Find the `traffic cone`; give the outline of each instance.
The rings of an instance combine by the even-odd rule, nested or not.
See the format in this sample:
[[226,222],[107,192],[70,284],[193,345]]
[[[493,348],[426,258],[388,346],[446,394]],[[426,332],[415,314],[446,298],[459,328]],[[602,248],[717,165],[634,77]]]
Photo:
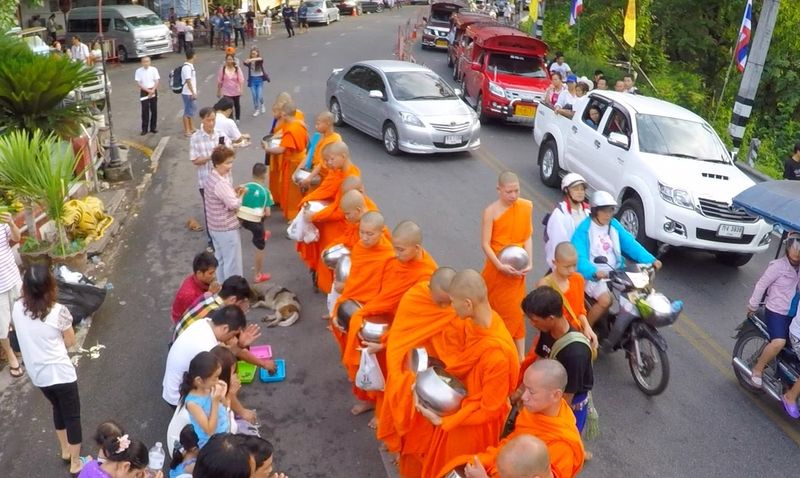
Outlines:
[[352,17],[353,16],[358,16],[358,10],[357,6],[354,6],[353,11]]

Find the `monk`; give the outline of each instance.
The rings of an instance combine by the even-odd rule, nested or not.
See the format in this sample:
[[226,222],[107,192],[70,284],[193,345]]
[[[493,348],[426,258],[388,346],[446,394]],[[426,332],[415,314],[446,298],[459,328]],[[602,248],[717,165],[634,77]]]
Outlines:
[[334,115],[327,110],[317,115],[315,122],[315,130],[320,136],[313,150],[308,152],[311,154],[311,174],[297,185],[303,190],[308,190],[311,186],[312,181],[316,178],[324,179],[327,174],[328,170],[323,157],[323,151],[328,145],[342,141],[341,135],[334,131]]
[[[519,435],[505,443],[498,451],[496,462],[496,471],[491,477],[498,478],[560,478],[559,474],[551,466],[549,454],[546,444],[538,438],[532,435]],[[490,478],[480,461],[475,457],[473,462],[466,465],[465,472],[467,478]]]
[[[513,431],[499,443],[498,447],[492,447],[477,456],[478,460],[490,477],[504,476],[498,474],[498,452],[514,439],[520,436],[532,435],[543,441],[547,446],[554,474],[561,478],[571,478],[578,475],[584,463],[584,448],[570,407],[563,398],[563,390],[567,383],[567,372],[559,362],[549,359],[539,359],[527,369],[524,376],[525,391],[522,397],[522,407],[516,419]],[[456,458],[442,468],[439,474],[430,476],[441,476],[458,466],[467,463],[474,463],[474,456],[468,455]]]
[[[501,316],[515,342],[520,361],[524,355],[525,327],[520,304],[525,294],[525,276],[532,268],[532,202],[520,197],[520,180],[514,172],[506,171],[499,175],[497,188],[498,199],[487,207],[483,213],[481,241],[486,260],[482,275],[487,284],[491,308]],[[524,247],[529,258],[527,266],[519,270],[511,266],[500,263],[497,255],[504,248],[511,245]]]
[[417,408],[435,427],[429,450],[423,464],[422,477],[442,476],[436,474],[444,465],[457,456],[477,453],[497,444],[502,427],[510,408],[507,398],[515,386],[519,369],[518,357],[513,340],[499,315],[490,308],[486,285],[480,274],[474,270],[468,269],[457,273],[451,284],[449,294],[457,316],[466,319],[464,351],[446,366],[447,370],[463,382],[467,390],[467,396],[455,414],[443,418],[426,408],[416,398]]
[[[392,319],[403,296],[415,283],[429,279],[438,266],[430,255],[422,246],[422,229],[413,221],[403,221],[396,226],[392,232],[391,239],[396,256],[388,262],[381,281],[379,293],[368,301],[361,310],[352,316],[342,360],[349,377],[353,381],[360,364],[361,348],[366,348],[369,353],[378,354],[379,363],[385,363],[385,345],[366,342],[361,340],[360,329],[364,320],[376,316],[383,316]],[[369,396],[368,401],[375,399],[377,405],[381,405],[382,393],[375,392]],[[368,424],[372,428],[377,428],[377,416]],[[363,394],[359,393],[357,398],[362,398]],[[387,370],[383,365],[382,370]]]
[[383,397],[383,404],[380,408],[377,435],[384,443],[389,451],[397,454],[400,475],[405,478],[421,478],[422,462],[433,434],[434,426],[415,410],[412,389],[416,375],[406,367],[407,356],[412,349],[423,346],[431,357],[435,357],[446,364],[454,360],[464,349],[464,335],[465,321],[461,320],[450,305],[449,288],[456,271],[449,267],[441,267],[434,272],[429,281],[418,282],[401,298],[386,340],[386,380]]
[[[275,205],[282,203],[280,193],[282,158],[282,154],[273,154],[267,153],[267,158],[266,162],[269,167],[269,189],[273,197]],[[278,94],[272,107],[273,119],[272,125],[269,133],[275,135],[276,138],[280,138],[282,134],[282,130],[284,123],[281,119],[283,106],[287,103],[293,102],[291,95],[287,92],[283,92]],[[304,121],[304,113],[297,108],[294,118],[300,121]]]
[[296,118],[296,108],[293,102],[285,102],[281,108],[280,113],[281,128],[282,136],[278,146],[264,148],[267,153],[281,155],[278,196],[283,214],[287,222],[291,222],[298,213],[302,197],[300,189],[291,180],[292,174],[305,159],[308,142],[308,134],[304,122]]

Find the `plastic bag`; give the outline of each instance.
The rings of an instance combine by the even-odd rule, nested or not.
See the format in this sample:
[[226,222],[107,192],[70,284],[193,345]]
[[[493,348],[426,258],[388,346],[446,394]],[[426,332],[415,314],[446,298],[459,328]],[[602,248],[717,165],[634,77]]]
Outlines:
[[362,349],[361,354],[360,365],[355,377],[355,385],[360,389],[366,391],[384,391],[385,381],[376,356]]
[[98,287],[89,283],[73,283],[67,282],[57,277],[57,301],[68,308],[73,318],[73,325],[76,325],[99,309],[104,302],[107,292],[106,288]]
[[319,238],[319,230],[312,223],[307,221],[305,215],[302,211],[296,215],[287,229],[287,234],[290,239],[299,242],[309,243],[316,242]]

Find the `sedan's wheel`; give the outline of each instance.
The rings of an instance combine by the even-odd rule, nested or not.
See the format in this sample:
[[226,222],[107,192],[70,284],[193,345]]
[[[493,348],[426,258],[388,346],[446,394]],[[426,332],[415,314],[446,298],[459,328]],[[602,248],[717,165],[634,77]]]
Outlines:
[[119,46],[117,50],[118,58],[120,63],[124,63],[128,61],[129,58],[128,53],[125,47],[123,46]]
[[378,4],[376,8],[376,13],[380,13],[382,12],[384,8],[382,4]]
[[645,216],[642,203],[638,198],[633,197],[624,201],[617,215],[620,222],[625,229],[636,238],[637,241],[650,252],[656,251],[656,241],[646,236],[645,220]]
[[542,146],[539,153],[539,169],[541,182],[550,187],[558,187],[560,182],[559,173],[559,169],[558,152],[556,144],[552,141],[547,141]]
[[383,129],[383,141],[386,152],[391,155],[398,155],[400,151],[399,148],[399,139],[397,131],[395,126],[391,123],[387,123]]
[[332,114],[334,118],[334,126],[341,126],[345,125],[342,113],[340,104],[336,98],[331,98],[329,105],[329,109]]

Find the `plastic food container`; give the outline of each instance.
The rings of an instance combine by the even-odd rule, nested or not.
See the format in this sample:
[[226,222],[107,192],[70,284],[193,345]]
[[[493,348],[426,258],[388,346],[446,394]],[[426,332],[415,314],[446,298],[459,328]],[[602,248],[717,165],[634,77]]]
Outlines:
[[283,381],[286,377],[286,370],[285,361],[282,359],[275,359],[277,369],[275,374],[270,375],[268,371],[262,368],[259,374],[260,380],[265,383],[270,383]]
[[240,360],[237,364],[237,374],[242,384],[249,384],[253,382],[255,378],[256,372],[258,368],[256,365]]
[[272,351],[270,345],[260,345],[256,346],[250,346],[250,352],[257,357],[261,359],[268,359],[272,358]]

